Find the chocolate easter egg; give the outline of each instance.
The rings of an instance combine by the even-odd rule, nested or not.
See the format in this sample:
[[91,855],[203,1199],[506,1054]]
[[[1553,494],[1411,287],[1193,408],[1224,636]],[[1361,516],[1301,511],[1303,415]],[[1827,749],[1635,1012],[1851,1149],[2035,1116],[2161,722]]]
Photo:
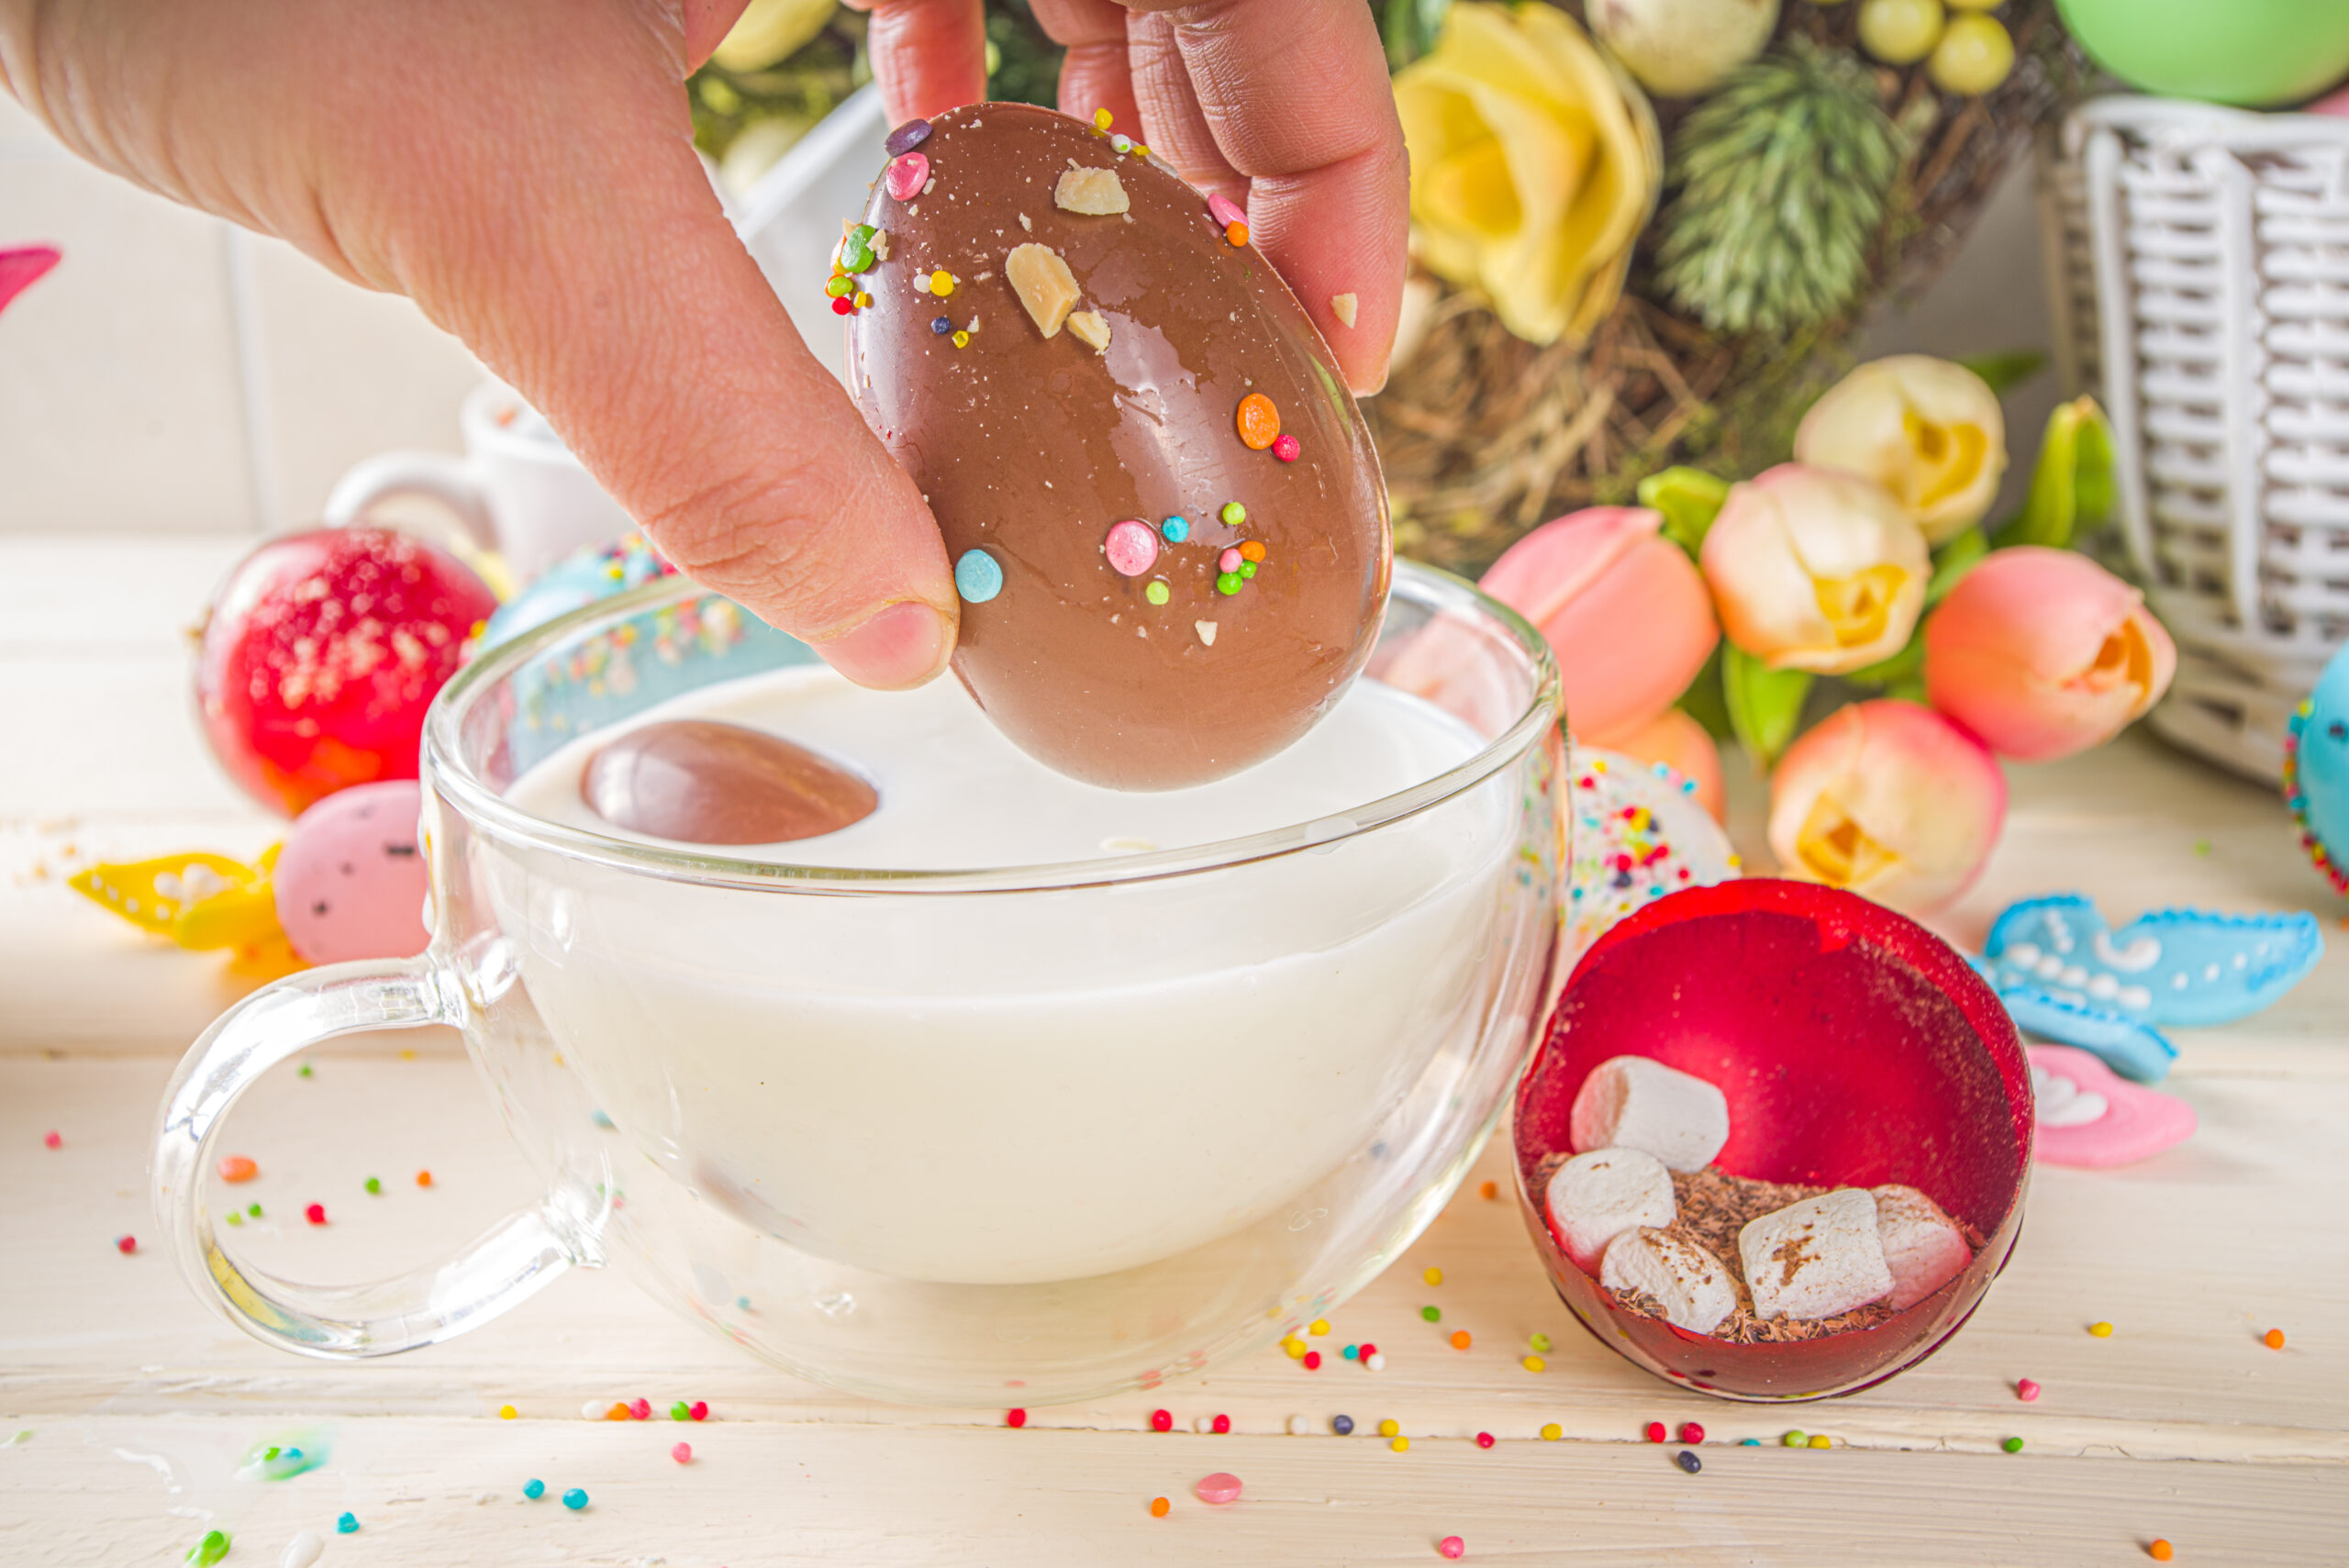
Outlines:
[[646,725],[620,736],[592,756],[581,778],[581,797],[598,816],[628,830],[676,840],[709,844],[754,844],[796,840],[837,831],[872,814],[879,800],[870,783],[814,752],[761,729],[707,720],[678,720]]
[[953,669],[1003,733],[1033,756],[1068,775],[1112,787],[1157,790],[1201,784],[1264,760],[1300,737],[1353,680],[1372,649],[1390,581],[1391,544],[1381,471],[1359,411],[1314,324],[1237,223],[1144,151],[1081,121],[1027,106],[990,104],[947,112],[875,183],[862,222],[844,238],[833,294],[848,323],[850,387],[871,426],[918,481],[939,520],[964,603]]

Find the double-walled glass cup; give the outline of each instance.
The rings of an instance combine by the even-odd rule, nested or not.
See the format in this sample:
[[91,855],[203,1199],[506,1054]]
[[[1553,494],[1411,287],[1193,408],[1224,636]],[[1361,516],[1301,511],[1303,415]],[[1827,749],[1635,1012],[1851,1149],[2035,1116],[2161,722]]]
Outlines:
[[[1529,1053],[1554,951],[1563,828],[1556,675],[1538,632],[1456,579],[1402,566],[1372,669],[1429,694],[1476,732],[1473,756],[1397,795],[1244,840],[1058,865],[982,871],[844,871],[642,843],[553,824],[517,808],[508,787],[558,747],[703,687],[812,660],[807,649],[675,579],[607,601],[485,652],[449,684],[427,721],[423,777],[433,942],[418,959],[313,969],[259,991],[223,1016],[189,1051],[157,1125],[158,1206],[183,1273],[226,1317],[269,1343],[323,1357],[382,1355],[443,1339],[510,1307],[566,1268],[619,1262],[655,1296],[779,1367],[863,1395],[930,1403],[1051,1405],[1189,1374],[1297,1329],[1356,1290],[1418,1236],[1471,1162]],[[213,1225],[199,1176],[234,1098],[266,1068],[330,1035],[439,1023],[459,1026],[508,1127],[546,1183],[545,1195],[436,1267],[363,1287],[300,1285],[240,1264]]]

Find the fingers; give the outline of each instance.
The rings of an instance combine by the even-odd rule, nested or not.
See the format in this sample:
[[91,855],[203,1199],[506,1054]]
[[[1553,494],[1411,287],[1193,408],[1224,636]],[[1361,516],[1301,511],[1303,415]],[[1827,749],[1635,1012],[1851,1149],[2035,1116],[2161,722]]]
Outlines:
[[1223,195],[1246,208],[1249,199],[1249,181],[1227,161],[1194,91],[1172,19],[1164,14],[1135,13],[1130,23],[1130,64],[1151,148],[1169,161],[1186,181],[1202,190]]
[[[1384,57],[1368,6],[1318,0],[1209,0],[1186,5],[1131,0],[1167,17],[1201,115],[1226,162],[1251,181],[1249,205],[1251,235],[1311,314],[1357,391],[1383,385],[1407,269],[1408,162]],[[1354,324],[1347,326],[1331,303],[1341,294],[1355,296]]]
[[868,54],[892,125],[985,99],[986,83],[983,0],[848,0],[872,15],[867,39]]
[[1057,88],[1061,112],[1088,120],[1097,108],[1108,108],[1119,127],[1155,148],[1156,128],[1141,114],[1130,73],[1127,12],[1114,0],[1030,0],[1038,25],[1065,50]]

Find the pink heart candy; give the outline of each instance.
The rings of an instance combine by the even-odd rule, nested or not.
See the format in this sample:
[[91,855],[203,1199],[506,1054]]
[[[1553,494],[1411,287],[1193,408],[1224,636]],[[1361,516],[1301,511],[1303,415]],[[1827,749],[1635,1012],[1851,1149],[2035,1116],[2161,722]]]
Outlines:
[[1247,217],[1243,209],[1220,195],[1210,195],[1208,199],[1209,213],[1218,228],[1221,229],[1235,222],[1246,224]]
[[1213,1505],[1226,1505],[1237,1500],[1241,1494],[1242,1485],[1238,1477],[1228,1473],[1215,1473],[1201,1478],[1195,1485],[1195,1493],[1201,1501]]
[[930,177],[930,162],[926,154],[915,150],[907,152],[889,162],[885,176],[885,187],[890,196],[900,201],[908,201],[921,193]]
[[2046,1091],[2038,1096],[2037,1157],[2047,1163],[2083,1168],[2108,1168],[2143,1160],[2190,1137],[2198,1125],[2194,1107],[2178,1097],[2120,1079],[2093,1052],[2060,1045],[2032,1045],[2027,1051],[2035,1073],[2046,1074]]

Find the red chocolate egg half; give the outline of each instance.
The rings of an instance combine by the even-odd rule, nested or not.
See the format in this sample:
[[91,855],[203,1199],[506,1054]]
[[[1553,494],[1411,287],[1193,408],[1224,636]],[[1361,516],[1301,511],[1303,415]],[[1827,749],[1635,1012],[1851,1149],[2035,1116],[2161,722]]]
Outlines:
[[[875,234],[843,244],[847,262],[861,262],[848,328],[852,395],[893,454],[914,474],[939,520],[964,600],[954,670],[1003,733],[1066,775],[1115,788],[1163,790],[1206,783],[1264,760],[1297,740],[1345,690],[1371,651],[1390,583],[1391,543],[1381,471],[1358,408],[1310,318],[1259,252],[1230,242],[1203,195],[1167,170],[1077,120],[1024,105],[985,104],[937,116],[920,147],[929,169],[918,189],[877,182],[863,220]],[[1133,521],[1159,530],[1154,560],[1134,547]],[[1278,430],[1284,456],[1250,443]]]

